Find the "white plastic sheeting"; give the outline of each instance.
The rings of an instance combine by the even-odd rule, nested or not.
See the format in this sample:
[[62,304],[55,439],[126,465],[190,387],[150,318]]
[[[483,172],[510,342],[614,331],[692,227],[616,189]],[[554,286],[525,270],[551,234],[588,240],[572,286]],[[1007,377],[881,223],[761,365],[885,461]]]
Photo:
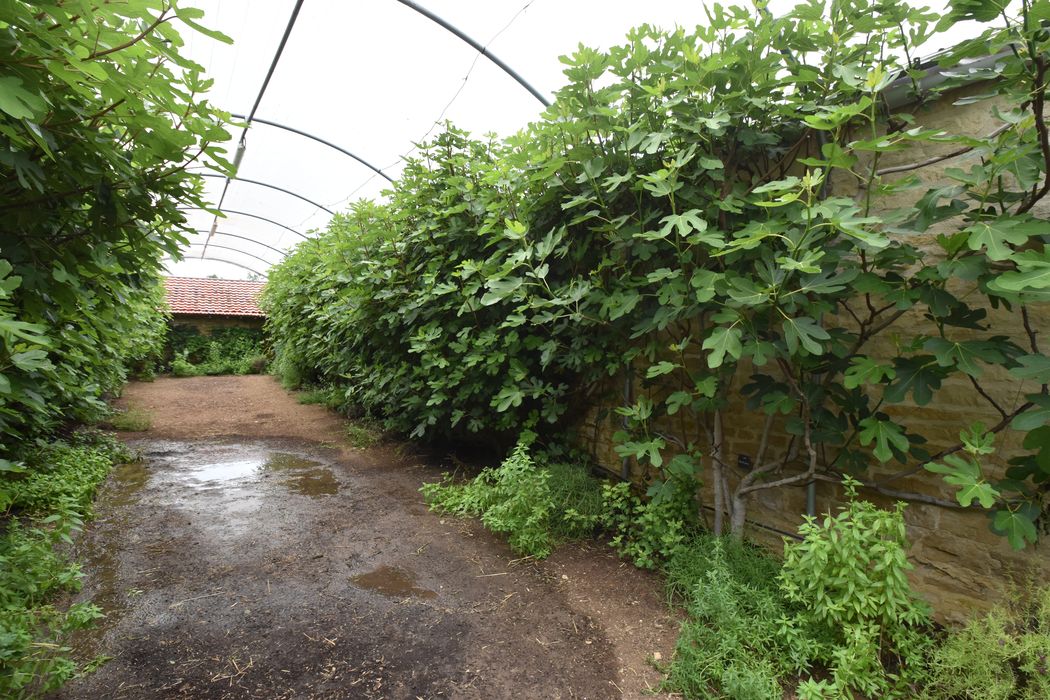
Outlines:
[[[537,117],[543,107],[537,99],[485,57],[445,29],[396,0],[305,0],[284,52],[255,116],[302,130],[339,145],[395,177],[413,144],[434,133],[437,121],[446,119],[476,134],[509,135]],[[549,99],[564,81],[559,56],[572,53],[579,44],[605,48],[621,43],[629,28],[645,23],[664,28],[691,27],[706,21],[701,1],[692,0],[418,0],[420,4],[487,47]],[[204,66],[215,84],[207,98],[221,108],[240,115],[250,112],[296,1],[290,0],[195,0],[206,13],[203,23],[234,38],[234,45],[225,45],[185,29],[186,54]],[[239,176],[273,184],[336,210],[361,197],[378,198],[389,183],[355,160],[311,139],[256,122],[250,129]],[[207,254],[237,265],[199,259],[214,217],[204,211],[188,212],[190,224],[200,230],[186,250],[186,261],[168,265],[173,275],[244,277],[249,267],[260,272],[282,257],[272,249],[237,238],[221,235],[212,239],[215,244],[245,251],[248,255],[219,248]],[[232,181],[222,207],[256,214],[306,234],[324,227],[331,215],[290,195],[248,183]],[[302,239],[284,228],[252,217],[230,214],[218,222],[217,230],[286,250]],[[208,177],[207,189],[212,202],[218,202],[225,181]],[[773,13],[785,11],[794,0],[777,0],[770,5]],[[227,146],[232,159],[236,141]]]

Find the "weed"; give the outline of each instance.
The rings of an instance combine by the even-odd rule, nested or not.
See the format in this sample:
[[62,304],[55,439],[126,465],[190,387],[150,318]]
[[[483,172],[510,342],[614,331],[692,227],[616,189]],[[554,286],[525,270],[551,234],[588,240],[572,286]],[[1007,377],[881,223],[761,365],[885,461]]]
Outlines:
[[777,561],[768,554],[748,545],[707,535],[698,535],[678,547],[667,564],[669,595],[686,606],[688,618],[683,624],[674,659],[669,669],[665,687],[689,697],[778,700],[782,697],[781,678],[792,671],[777,622],[790,611],[776,584]]
[[[688,697],[735,698],[782,698],[783,689],[802,676],[796,695],[802,700],[863,697],[910,697],[923,676],[924,656],[931,646],[926,607],[908,586],[905,534],[901,507],[889,512],[855,499],[853,484],[846,482],[850,503],[820,522],[810,518],[800,529],[803,541],[786,544],[783,564],[748,544],[701,535],[676,546],[666,566],[671,600],[683,603],[688,611],[665,686]],[[830,677],[812,678],[815,669]],[[960,651],[952,658],[963,659]]]
[[[921,669],[929,641],[926,631],[929,622],[927,606],[912,592],[906,574],[912,567],[907,560],[907,545],[902,503],[892,511],[880,510],[870,503],[856,500],[856,482],[845,480],[849,504],[819,522],[811,517],[799,528],[804,541],[785,544],[785,560],[778,580],[786,599],[799,605],[799,613],[785,621],[785,634],[797,650],[830,668],[834,684],[839,693],[858,692],[873,696],[886,697],[902,694]],[[806,642],[790,639],[801,632]]]
[[607,484],[602,486],[603,512],[600,525],[613,534],[611,544],[621,556],[628,558],[638,567],[652,569],[675,556],[689,537],[689,532],[696,522],[695,507],[691,491],[683,487],[672,487],[665,496],[644,501],[632,492],[629,484],[622,482],[613,485]]
[[0,695],[13,698],[34,697],[56,689],[81,670],[69,655],[68,636],[75,630],[87,627],[103,613],[91,603],[77,603],[62,611],[48,602],[58,591],[79,589],[81,574],[79,566],[62,555],[59,548],[71,542],[71,535],[83,526],[95,490],[113,464],[132,458],[127,448],[113,438],[97,431],[76,433],[67,441],[42,445],[26,455],[17,472],[5,474],[0,483],[0,502],[6,503],[7,518],[0,533]]
[[333,410],[339,410],[343,401],[343,396],[341,391],[336,387],[316,388],[302,391],[297,395],[297,399],[300,404],[309,405],[322,405]]
[[134,432],[142,432],[146,431],[151,427],[152,421],[152,417],[150,413],[144,409],[132,407],[124,410],[117,410],[107,421],[108,425],[117,431]]
[[350,445],[355,448],[361,449],[365,449],[373,447],[380,443],[382,438],[381,432],[373,425],[360,422],[347,422],[345,429],[346,436]]
[[479,516],[486,527],[494,532],[507,534],[510,546],[518,553],[541,558],[548,556],[559,541],[592,533],[600,514],[601,500],[598,482],[578,465],[558,464],[542,467],[535,464],[529,450],[530,436],[525,436],[517,445],[509,457],[496,469],[485,469],[474,479],[464,484],[455,484],[447,473],[442,482],[423,485],[421,489],[429,506],[436,511],[462,516]]
[[1045,587],[1028,596],[1028,601],[1017,595],[1012,601],[998,606],[986,614],[970,621],[962,629],[949,633],[943,644],[930,654],[926,693],[922,696],[929,699],[956,698],[968,700],[1038,700],[1050,697],[1050,587]]

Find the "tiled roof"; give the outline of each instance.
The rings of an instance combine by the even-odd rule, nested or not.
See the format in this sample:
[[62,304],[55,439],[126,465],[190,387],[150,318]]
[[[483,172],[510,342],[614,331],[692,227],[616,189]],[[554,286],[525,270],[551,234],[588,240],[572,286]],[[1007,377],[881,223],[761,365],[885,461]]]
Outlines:
[[177,277],[166,277],[164,281],[167,293],[167,300],[174,315],[204,315],[262,317],[266,315],[258,308],[257,299],[264,285],[263,282],[236,280]]

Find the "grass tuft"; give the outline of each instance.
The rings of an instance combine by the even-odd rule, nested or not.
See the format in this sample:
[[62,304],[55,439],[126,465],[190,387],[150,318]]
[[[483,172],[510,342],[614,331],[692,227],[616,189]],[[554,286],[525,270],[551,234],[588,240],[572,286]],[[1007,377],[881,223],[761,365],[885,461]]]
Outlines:
[[347,440],[352,447],[360,449],[365,449],[373,447],[379,444],[382,439],[382,434],[375,426],[359,422],[348,422],[345,429]]
[[117,410],[113,415],[108,418],[107,422],[114,430],[126,432],[143,432],[148,430],[152,424],[152,417],[150,413],[143,409],[133,407],[123,410]]

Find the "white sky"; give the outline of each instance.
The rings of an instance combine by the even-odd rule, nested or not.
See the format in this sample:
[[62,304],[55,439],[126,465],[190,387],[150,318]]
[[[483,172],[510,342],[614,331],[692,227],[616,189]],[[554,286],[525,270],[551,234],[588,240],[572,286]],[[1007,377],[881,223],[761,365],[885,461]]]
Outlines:
[[[343,147],[395,177],[401,168],[400,157],[428,132],[453,98],[443,117],[478,135],[489,132],[507,136],[537,117],[543,105],[496,66],[440,26],[394,0],[306,0],[256,116],[314,134]],[[665,28],[692,27],[706,21],[700,0],[417,0],[490,50],[549,98],[564,82],[559,56],[571,53],[580,44],[604,48],[621,43],[629,28],[645,23]],[[187,55],[204,66],[216,83],[208,98],[218,107],[240,115],[249,113],[294,5],[294,0],[194,0],[207,14],[202,23],[234,38],[233,46],[216,42],[183,27]],[[285,188],[336,211],[360,197],[376,198],[388,183],[352,158],[302,136],[257,123],[251,127],[239,176]],[[190,224],[204,231],[192,239],[184,261],[168,264],[171,275],[241,278],[249,273],[231,262],[262,272],[280,256],[301,238],[288,230],[255,218],[231,214],[219,221],[218,231],[252,240],[220,235],[213,238],[207,254],[230,262],[199,259],[213,218],[205,212],[189,212]],[[304,234],[324,227],[331,215],[290,195],[236,180],[230,186],[223,207],[271,219]],[[207,191],[213,203],[218,202],[224,180],[207,178]],[[922,52],[926,55],[964,37],[961,32]],[[793,5],[795,0],[773,0],[771,10],[776,14]]]

